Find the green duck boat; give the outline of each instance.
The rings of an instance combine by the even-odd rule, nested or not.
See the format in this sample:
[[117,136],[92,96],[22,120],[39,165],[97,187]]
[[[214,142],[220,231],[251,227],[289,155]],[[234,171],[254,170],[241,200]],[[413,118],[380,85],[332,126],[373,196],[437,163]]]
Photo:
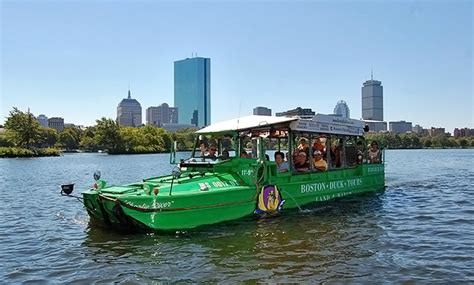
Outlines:
[[[133,184],[110,186],[96,174],[94,187],[82,193],[84,205],[91,219],[112,227],[151,230],[155,231],[184,230],[259,214],[271,215],[293,208],[301,208],[305,205],[354,194],[384,189],[384,175],[383,150],[367,149],[367,142],[363,139],[364,122],[357,120],[319,114],[311,119],[292,117],[250,116],[214,124],[197,131],[195,148],[190,157],[179,162],[170,175],[149,178]],[[176,152],[174,148],[169,161],[175,165]],[[274,151],[277,161],[268,158]],[[283,149],[287,154],[287,159],[283,161]]]

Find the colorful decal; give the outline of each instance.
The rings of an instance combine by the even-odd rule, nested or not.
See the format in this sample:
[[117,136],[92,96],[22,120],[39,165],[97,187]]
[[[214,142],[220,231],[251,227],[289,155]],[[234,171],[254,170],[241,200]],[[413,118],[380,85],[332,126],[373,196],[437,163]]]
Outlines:
[[276,185],[267,185],[263,186],[258,198],[258,204],[255,213],[259,214],[264,213],[276,213],[281,211],[281,208],[285,200],[282,200],[281,196],[278,190]]

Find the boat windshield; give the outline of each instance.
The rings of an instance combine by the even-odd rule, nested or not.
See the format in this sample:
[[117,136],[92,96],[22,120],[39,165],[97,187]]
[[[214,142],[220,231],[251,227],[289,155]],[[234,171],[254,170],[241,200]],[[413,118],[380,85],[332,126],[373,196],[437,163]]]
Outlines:
[[184,162],[191,163],[215,163],[232,159],[237,155],[234,148],[235,143],[232,135],[198,135],[200,136],[196,139],[191,157]]

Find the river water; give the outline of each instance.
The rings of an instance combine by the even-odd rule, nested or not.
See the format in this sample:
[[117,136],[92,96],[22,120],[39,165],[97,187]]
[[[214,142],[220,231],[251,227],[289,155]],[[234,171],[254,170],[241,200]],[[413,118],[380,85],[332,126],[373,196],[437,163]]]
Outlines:
[[76,183],[76,194],[93,184],[92,173],[99,168],[104,179],[113,184],[125,183],[171,172],[167,154],[112,156],[101,154],[69,154],[59,157],[23,159],[0,159],[0,283],[122,283],[133,284],[171,282],[189,283],[204,282],[246,283],[263,282],[332,282],[336,283],[399,282],[431,283],[474,282],[474,150],[388,150],[386,154],[386,192],[347,198],[317,206],[306,207],[301,211],[292,211],[271,219],[251,218],[202,228],[195,231],[164,235],[154,234],[126,234],[89,226],[89,220],[85,210],[76,199],[59,196],[59,185],[68,182]]

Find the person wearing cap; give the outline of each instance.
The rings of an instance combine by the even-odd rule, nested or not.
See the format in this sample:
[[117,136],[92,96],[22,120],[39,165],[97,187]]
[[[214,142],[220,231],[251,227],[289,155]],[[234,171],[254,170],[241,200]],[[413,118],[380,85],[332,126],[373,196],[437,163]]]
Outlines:
[[297,152],[299,153],[300,151],[304,151],[309,158],[310,151],[309,153],[309,147],[306,139],[305,138],[301,138],[299,141],[299,145],[297,147]]
[[326,161],[322,158],[322,152],[318,150],[315,150],[313,154],[314,168],[318,170],[319,171],[326,171],[328,170],[328,166]]
[[313,145],[312,150],[313,152],[317,150],[318,150],[324,155],[326,152],[326,148],[324,144],[322,143],[320,138],[316,138]]

